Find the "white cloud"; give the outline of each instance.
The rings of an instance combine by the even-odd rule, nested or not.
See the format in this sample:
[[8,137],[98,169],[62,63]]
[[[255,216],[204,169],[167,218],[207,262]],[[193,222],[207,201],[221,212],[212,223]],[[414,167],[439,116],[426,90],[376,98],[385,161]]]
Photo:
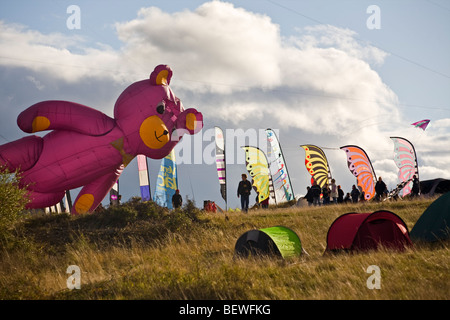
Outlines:
[[250,87],[273,86],[279,83],[281,74],[278,66],[280,45],[280,38],[279,27],[271,22],[269,17],[251,13],[242,9],[235,8],[232,4],[214,1],[202,5],[194,11],[184,11],[171,14],[165,13],[154,7],[141,9],[137,18],[129,22],[116,24],[119,38],[126,43],[125,52],[139,61],[150,61],[154,64],[162,61],[171,65],[179,78],[185,81],[181,85],[188,89],[202,92],[229,93],[235,91],[246,90]]
[[450,118],[442,118],[444,119],[439,119],[435,121],[431,122],[431,120],[429,126],[431,125],[434,131],[434,129],[436,129],[440,132],[446,132],[450,127]]
[[[312,133],[317,132],[335,135],[341,135],[357,128],[359,121],[369,118],[386,117],[391,122],[398,121],[399,113],[395,106],[398,98],[384,83],[370,65],[383,63],[387,53],[368,45],[363,45],[355,40],[356,32],[331,26],[310,27],[299,31],[298,36],[283,40],[278,26],[267,17],[237,8],[228,3],[213,1],[204,4],[194,11],[184,11],[170,14],[153,7],[141,9],[137,18],[129,22],[117,24],[118,35],[125,44],[123,52],[139,61],[152,65],[159,60],[171,65],[178,80],[175,87],[204,96],[193,101],[200,104],[204,102],[203,111],[212,118],[230,120],[235,126],[256,126],[258,121],[265,116],[274,119],[279,127],[298,129]],[[365,125],[359,131],[366,134],[360,136],[369,138],[358,141],[370,143],[374,135],[379,134],[379,126]]]
[[[95,48],[85,47],[83,38],[76,36],[69,36],[56,33],[48,34],[43,34],[37,31],[28,29],[24,26],[15,24],[6,24],[0,20],[0,64],[9,67],[23,67],[37,72],[41,72],[70,83],[74,83],[82,81],[86,78],[95,78],[99,79],[111,76],[117,78],[117,74],[120,74],[119,61],[117,53],[105,46],[101,46],[99,49]],[[70,50],[76,51],[81,51],[81,53],[75,53]]]
[[308,26],[303,29],[297,29],[300,34],[300,37],[292,37],[290,40],[303,50],[310,48],[322,47],[327,48],[333,47],[342,51],[356,58],[373,63],[377,65],[382,64],[388,55],[387,53],[375,47],[368,44],[363,45],[357,40],[358,34],[352,30],[339,28],[331,25],[318,25],[316,26]]
[[[421,166],[419,172],[421,181],[422,180],[428,180],[438,178],[443,178],[450,179],[449,171],[448,171],[447,167],[441,168],[433,166]],[[448,161],[447,164],[449,163]]]

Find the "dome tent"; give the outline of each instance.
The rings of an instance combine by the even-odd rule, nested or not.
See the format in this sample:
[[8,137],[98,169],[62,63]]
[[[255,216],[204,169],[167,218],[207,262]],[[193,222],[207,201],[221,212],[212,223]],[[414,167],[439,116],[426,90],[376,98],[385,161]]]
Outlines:
[[276,226],[272,227],[255,230],[250,230],[241,235],[237,241],[235,247],[235,254],[242,257],[247,257],[251,255],[272,255],[281,257],[286,259],[291,257],[300,256],[302,252],[301,242],[297,234],[289,228],[281,226]]
[[327,238],[327,247],[325,252],[354,251],[364,251],[383,247],[402,250],[407,246],[412,246],[407,227],[403,220],[395,214],[389,211],[383,210],[370,213],[348,213],[340,216],[333,222],[328,231]]
[[418,241],[433,242],[439,240],[450,239],[450,192],[448,192],[441,196],[432,203],[423,213],[419,218],[412,229],[410,234],[411,238],[414,242]]

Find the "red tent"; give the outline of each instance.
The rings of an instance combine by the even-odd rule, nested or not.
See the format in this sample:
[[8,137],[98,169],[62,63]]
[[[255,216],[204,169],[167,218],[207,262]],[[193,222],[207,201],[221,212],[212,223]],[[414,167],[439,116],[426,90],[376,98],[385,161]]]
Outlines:
[[348,251],[358,250],[363,251],[382,247],[402,250],[406,247],[412,245],[407,227],[402,219],[392,212],[383,210],[370,213],[348,213],[341,216],[336,219],[329,228],[327,236],[327,247],[326,252],[343,250]]

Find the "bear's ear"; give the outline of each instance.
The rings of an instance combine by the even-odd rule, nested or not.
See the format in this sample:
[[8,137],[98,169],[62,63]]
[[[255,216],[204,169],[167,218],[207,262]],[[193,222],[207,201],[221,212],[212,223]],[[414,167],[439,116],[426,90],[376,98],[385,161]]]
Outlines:
[[172,76],[172,72],[171,68],[167,65],[158,65],[150,75],[150,81],[152,85],[169,85]]

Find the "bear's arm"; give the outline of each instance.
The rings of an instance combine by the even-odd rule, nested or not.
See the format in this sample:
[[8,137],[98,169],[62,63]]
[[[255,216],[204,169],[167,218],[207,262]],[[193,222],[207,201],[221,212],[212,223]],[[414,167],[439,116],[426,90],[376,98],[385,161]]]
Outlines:
[[115,120],[101,112],[86,106],[72,102],[52,100],[40,102],[31,106],[19,114],[17,121],[18,126],[25,132],[30,133],[47,130],[52,130],[56,129],[74,131],[93,136],[103,135],[112,130],[115,125]]

